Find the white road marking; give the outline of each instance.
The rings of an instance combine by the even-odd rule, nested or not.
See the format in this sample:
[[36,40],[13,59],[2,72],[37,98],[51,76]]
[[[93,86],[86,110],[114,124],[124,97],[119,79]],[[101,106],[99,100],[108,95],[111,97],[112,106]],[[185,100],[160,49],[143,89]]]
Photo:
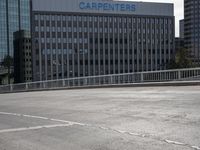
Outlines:
[[[144,134],[129,132],[121,130],[118,130],[110,128],[100,126],[90,125],[92,124],[87,124],[76,122],[64,120],[50,118],[38,116],[35,116],[23,114],[12,113],[4,112],[0,112],[0,115],[10,115],[24,117],[33,118],[37,119],[48,120],[62,123],[64,124],[48,125],[32,127],[22,128],[8,129],[0,130],[0,133],[13,132],[22,131],[31,130],[35,130],[45,128],[65,127],[66,127],[74,125],[84,126],[93,127],[97,127],[104,130],[108,130],[117,132],[122,134],[126,134],[134,136],[143,137],[143,138],[147,137],[151,137]],[[192,146],[188,144],[183,144],[185,143],[169,140],[164,140],[160,139],[159,141],[163,141],[169,143],[167,144],[172,144],[176,145],[185,146],[192,148],[196,150],[200,150],[200,147],[196,146]]]
[[26,115],[22,115],[25,117],[34,118],[39,119],[48,120],[48,118],[44,117],[36,116]]
[[86,124],[75,122],[63,120],[55,119],[49,119],[49,120],[58,122],[67,123],[71,123],[75,125],[85,126]]
[[120,130],[114,130],[120,133],[128,133],[126,131]]
[[109,128],[105,127],[98,127],[101,129],[105,130],[109,130]]
[[180,142],[168,140],[164,140],[168,143],[170,144],[183,145],[187,145],[185,144]]
[[194,148],[196,150],[200,150],[200,147],[196,146],[192,146],[192,148]]
[[0,133],[17,132],[21,131],[36,130],[44,128],[51,128],[62,127],[66,127],[74,125],[72,124],[56,124],[54,125],[46,125],[40,126],[30,127],[20,128],[6,129],[0,130]]
[[141,134],[137,133],[129,132],[128,134],[136,136],[141,136]]
[[20,114],[12,113],[4,112],[0,112],[0,114],[4,115],[8,115],[19,116],[23,116]]
[[0,116],[2,113],[2,115],[6,115],[21,116],[31,118],[40,119],[44,120],[48,120],[56,122],[59,122],[71,124],[76,125],[84,126],[88,125],[86,124],[75,122],[63,120],[50,118],[38,116],[28,115],[24,114],[10,113],[4,112],[0,112]]

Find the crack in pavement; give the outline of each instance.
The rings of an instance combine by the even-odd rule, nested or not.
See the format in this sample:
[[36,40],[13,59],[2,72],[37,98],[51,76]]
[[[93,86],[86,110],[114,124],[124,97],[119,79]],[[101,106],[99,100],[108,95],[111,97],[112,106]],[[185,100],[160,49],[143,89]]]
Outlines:
[[65,124],[49,125],[40,126],[24,128],[8,129],[0,130],[0,133],[10,132],[19,131],[33,130],[45,128],[65,127],[70,126],[77,125],[81,126],[85,126],[99,128],[99,129],[111,131],[116,132],[122,134],[126,134],[131,136],[135,136],[143,138],[150,138],[159,141],[164,142],[170,144],[176,145],[183,146],[194,149],[195,150],[200,150],[200,148],[199,146],[195,146],[188,144],[180,142],[167,139],[163,139],[159,137],[154,136],[149,134],[143,134],[131,132],[120,130],[115,129],[107,127],[93,125],[70,121],[57,119],[44,117],[38,116],[28,115],[24,114],[12,113],[4,112],[0,112],[0,115],[6,115],[19,116],[31,118],[46,120],[48,120],[56,122],[64,123]]

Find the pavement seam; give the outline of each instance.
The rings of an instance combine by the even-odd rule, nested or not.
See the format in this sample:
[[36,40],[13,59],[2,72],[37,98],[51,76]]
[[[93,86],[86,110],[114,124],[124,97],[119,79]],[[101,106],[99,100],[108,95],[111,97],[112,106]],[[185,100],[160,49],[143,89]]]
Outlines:
[[[65,123],[66,124],[60,124],[61,126],[63,125],[63,127],[66,126],[70,126],[74,125],[85,126],[98,128],[104,130],[112,131],[117,132],[121,134],[126,134],[131,136],[135,136],[143,138],[149,138],[163,142],[170,144],[181,146],[183,146],[191,148],[195,150],[200,150],[200,147],[198,146],[193,146],[189,144],[187,144],[180,142],[167,139],[163,139],[150,135],[146,134],[142,134],[138,133],[130,132],[122,130],[117,130],[112,128],[100,126],[90,125],[92,124],[87,124],[76,122],[64,120],[57,119],[44,117],[39,116],[35,116],[23,114],[13,113],[4,112],[0,112],[0,114],[5,115],[21,116],[24,117],[33,118],[37,119],[48,120],[52,121]],[[35,129],[40,128],[38,129],[45,128],[46,127],[39,126],[35,127],[31,127],[34,128],[32,130],[35,128]],[[22,130],[26,130],[28,129],[22,128],[21,129]],[[48,126],[54,126],[52,125],[48,125],[46,128],[48,128]],[[0,133],[3,133],[3,131],[0,130]],[[32,128],[30,127],[29,127],[30,130]],[[7,130],[11,130],[13,129],[9,129]],[[57,125],[59,126],[59,124]],[[20,130],[20,128],[18,129]]]
[[196,146],[194,146],[187,144],[181,142],[175,141],[170,140],[162,139],[161,138],[150,135],[137,133],[124,131],[122,130],[118,130],[110,128],[109,130],[109,128],[99,127],[99,128],[108,130],[116,132],[123,134],[127,134],[132,136],[136,136],[142,138],[150,138],[158,141],[168,143],[166,144],[171,144],[175,145],[182,146],[194,149],[195,150],[200,150],[200,147]]

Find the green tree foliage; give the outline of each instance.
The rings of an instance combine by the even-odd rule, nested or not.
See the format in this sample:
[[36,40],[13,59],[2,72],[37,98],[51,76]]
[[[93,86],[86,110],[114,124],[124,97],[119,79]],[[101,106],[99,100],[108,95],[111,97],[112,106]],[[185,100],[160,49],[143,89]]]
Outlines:
[[9,67],[13,66],[13,58],[11,56],[7,55],[3,60],[1,63],[2,66],[6,68],[11,68]]
[[177,51],[175,56],[175,60],[171,61],[169,65],[168,66],[169,69],[177,69],[186,68],[190,68],[195,67],[192,62],[190,58],[189,57],[189,52],[185,49],[183,48]]
[[6,74],[8,77],[8,84],[12,83],[11,82],[11,78],[13,78],[13,74],[14,76],[13,71],[11,71],[12,68],[14,64],[14,61],[12,57],[8,55],[7,56],[6,55],[1,63],[1,66],[5,68],[3,69],[8,69],[8,73]]

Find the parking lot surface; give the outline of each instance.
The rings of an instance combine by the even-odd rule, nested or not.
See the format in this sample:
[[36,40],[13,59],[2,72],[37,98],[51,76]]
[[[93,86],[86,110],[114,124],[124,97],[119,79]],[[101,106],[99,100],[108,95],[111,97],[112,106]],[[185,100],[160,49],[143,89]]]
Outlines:
[[132,87],[87,89],[48,91],[6,94],[0,95],[0,150],[194,150],[200,149],[200,86],[170,86],[168,87]]

